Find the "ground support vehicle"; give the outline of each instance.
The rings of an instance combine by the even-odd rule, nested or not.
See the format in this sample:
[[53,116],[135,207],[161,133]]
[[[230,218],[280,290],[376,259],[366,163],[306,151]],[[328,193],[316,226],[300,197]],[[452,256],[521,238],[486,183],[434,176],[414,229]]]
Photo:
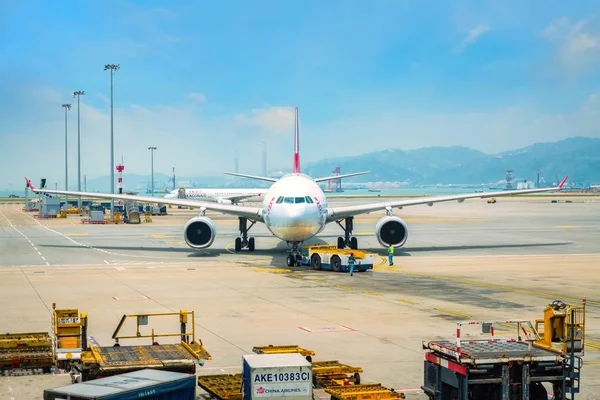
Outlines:
[[42,368],[43,372],[49,372],[54,364],[52,349],[52,340],[50,336],[47,332],[34,332],[30,333],[9,333],[0,335],[0,373],[4,375],[15,369],[21,368],[23,369]]
[[270,345],[266,346],[256,346],[251,350],[257,354],[273,354],[294,353],[298,353],[305,357],[307,361],[312,362],[312,358],[315,354],[314,350],[310,350],[302,348],[297,345],[283,345],[277,346]]
[[[176,372],[196,373],[196,365],[203,365],[206,360],[211,360],[211,355],[202,347],[202,342],[195,339],[194,318],[194,313],[183,310],[179,312],[152,314],[128,314],[123,316],[112,337],[115,341],[114,346],[104,347],[91,345],[81,353],[81,359],[71,362],[70,367],[71,379],[73,383],[86,381],[99,378],[148,368]],[[151,334],[141,334],[139,325],[147,325],[149,317],[166,316],[172,316],[179,315],[180,325],[180,331],[176,333],[155,333],[153,328]],[[130,336],[119,335],[120,330],[128,318],[134,318],[137,322],[136,335]],[[152,345],[142,345],[122,346],[118,341],[122,339],[138,339],[140,338],[152,338]],[[160,344],[155,340],[161,337],[180,337],[181,342],[174,344]],[[191,314],[192,332],[186,333],[186,325]]]
[[404,399],[405,395],[401,392],[397,392],[392,389],[385,388],[380,384],[358,384],[354,385],[349,385],[341,386],[337,385],[333,386],[329,386],[325,388],[325,392],[331,395],[331,400],[371,400],[375,399],[379,400]]
[[356,272],[363,272],[373,268],[373,264],[374,254],[365,252],[360,250],[344,249],[340,249],[334,245],[321,245],[317,246],[302,246],[300,265],[305,265],[310,266],[315,270],[331,270],[335,272],[349,272],[348,259],[352,253],[356,260],[354,270]]
[[[530,321],[492,321],[488,322],[468,321],[457,323],[456,340],[437,340],[423,342],[423,348],[427,350],[424,365],[424,383],[421,387],[431,400],[503,399],[510,400],[524,399],[539,400],[548,398],[548,387],[552,390],[554,400],[574,399],[575,393],[579,393],[580,371],[582,364],[584,326],[585,322],[585,306],[568,306],[561,302],[554,302],[546,308],[544,320],[537,320],[537,324],[545,322],[545,334],[541,335]],[[481,325],[481,333],[492,336],[485,339],[464,339],[465,335],[461,335],[461,327]],[[497,328],[516,328],[516,338],[508,339],[497,339]]]
[[242,373],[237,374],[231,374],[211,375],[199,376],[197,380],[199,386],[211,395],[220,400],[242,400],[243,396],[242,390],[243,378]]
[[313,380],[313,387],[324,387],[335,383],[334,381],[350,382],[357,385],[361,383],[360,373],[364,372],[362,368],[341,363],[337,360],[332,360],[328,361],[318,361],[312,362]]
[[87,335],[87,314],[83,313],[79,314],[79,309],[56,309],[56,303],[52,303],[52,319],[51,323],[52,335],[52,351],[56,367],[68,372],[71,362],[81,359],[82,349],[86,347]]

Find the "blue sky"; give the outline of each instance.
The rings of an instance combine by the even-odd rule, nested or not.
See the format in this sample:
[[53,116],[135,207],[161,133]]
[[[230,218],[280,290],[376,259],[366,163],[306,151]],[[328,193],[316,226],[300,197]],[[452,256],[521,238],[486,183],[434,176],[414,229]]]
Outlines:
[[[267,141],[269,168],[291,168],[293,106],[300,106],[302,163],[332,156],[349,155],[389,148],[462,145],[488,152],[508,150],[540,141],[552,141],[571,136],[600,136],[600,4],[591,1],[569,2],[471,1],[255,1],[251,2],[149,1],[58,2],[4,0],[0,5],[0,92],[0,143],[5,153],[0,160],[0,187],[21,186],[22,175],[47,178],[64,186],[64,110],[61,103],[76,103],[69,93],[85,89],[81,107],[82,173],[91,178],[109,174],[109,73],[102,68],[107,63],[121,64],[114,77],[115,155],[125,157],[126,173],[149,173],[149,146],[156,146],[155,171],[166,172],[174,165],[180,175],[218,174],[233,167],[234,152],[238,151],[240,170],[260,173],[261,141]],[[68,113],[70,186],[76,177],[76,106]]]

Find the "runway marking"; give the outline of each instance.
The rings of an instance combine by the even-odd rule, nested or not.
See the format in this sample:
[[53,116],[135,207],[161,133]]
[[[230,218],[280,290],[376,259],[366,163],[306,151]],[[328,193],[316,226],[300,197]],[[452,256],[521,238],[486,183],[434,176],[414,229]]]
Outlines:
[[260,268],[255,268],[256,272],[271,273],[291,273],[292,271],[293,270],[285,269],[278,269]]
[[584,342],[584,345],[592,348],[598,350],[600,350],[600,346],[587,342]]
[[381,296],[381,294],[373,292],[368,291],[364,291],[363,293],[373,296]]
[[296,274],[292,274],[294,273],[288,275],[288,276],[299,279],[302,279],[303,277],[303,276]]
[[409,304],[418,304],[418,303],[408,300],[402,299],[397,299],[397,301]]
[[121,297],[113,296],[112,298],[117,301],[124,300],[147,300],[151,299],[149,297],[144,295],[145,296],[139,297]]
[[103,260],[105,264],[110,264],[109,261],[105,260]]
[[564,229],[573,229],[580,228],[580,226],[563,225],[558,225],[560,226],[555,226],[555,228]]
[[387,262],[387,259],[383,257],[379,256],[380,257],[382,261],[378,264],[373,267],[374,269],[379,267]]
[[435,310],[440,311],[446,313],[453,314],[459,316],[466,317],[470,317],[470,315],[468,314],[458,312],[451,310],[439,308],[434,308]]
[[351,328],[346,326],[341,325],[337,327],[324,327],[312,329],[307,327],[301,327],[303,326],[297,327],[300,329],[310,333],[319,333],[340,332],[352,332],[355,330]]
[[158,239],[164,239],[176,237],[172,235],[156,234],[144,234],[144,236],[153,238]]
[[326,283],[322,280],[318,279],[311,279],[311,281],[318,283]]
[[183,241],[167,241],[163,243],[168,244],[173,244],[183,245],[187,244]]
[[350,287],[337,284],[335,286],[342,289],[349,291],[350,291],[353,289],[351,288]]
[[15,227],[2,211],[0,211],[0,213],[6,220],[12,229],[19,233],[22,237],[26,239],[29,243],[37,252],[43,260],[47,266],[51,266],[50,265],[47,260],[43,257],[41,253],[34,244],[25,234]]
[[600,365],[600,361],[584,361],[583,364],[590,365]]
[[70,236],[88,236],[88,233],[68,233],[65,235]]
[[126,269],[122,267],[114,266],[113,268],[117,270],[124,271],[126,271]]

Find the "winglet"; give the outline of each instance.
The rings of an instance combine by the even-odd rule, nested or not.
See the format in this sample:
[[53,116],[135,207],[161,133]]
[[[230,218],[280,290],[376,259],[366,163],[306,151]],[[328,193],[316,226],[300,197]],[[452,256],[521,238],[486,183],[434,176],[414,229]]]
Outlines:
[[567,180],[568,178],[568,176],[566,176],[562,181],[558,187],[560,189],[561,189]]
[[35,189],[32,184],[30,180],[26,177],[25,178],[26,182],[29,187],[31,190],[35,190]]

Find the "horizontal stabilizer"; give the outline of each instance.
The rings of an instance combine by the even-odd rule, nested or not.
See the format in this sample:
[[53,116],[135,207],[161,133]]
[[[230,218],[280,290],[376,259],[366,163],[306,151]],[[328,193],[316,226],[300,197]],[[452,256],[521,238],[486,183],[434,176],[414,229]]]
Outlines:
[[362,172],[346,174],[334,176],[331,176],[322,178],[318,178],[314,179],[315,182],[319,182],[349,177],[360,175],[362,175],[370,173],[370,171],[365,171],[367,172]]
[[275,182],[278,180],[275,178],[264,177],[251,175],[235,173],[226,172],[223,174],[234,176],[243,177],[251,179],[267,181],[271,182]]

